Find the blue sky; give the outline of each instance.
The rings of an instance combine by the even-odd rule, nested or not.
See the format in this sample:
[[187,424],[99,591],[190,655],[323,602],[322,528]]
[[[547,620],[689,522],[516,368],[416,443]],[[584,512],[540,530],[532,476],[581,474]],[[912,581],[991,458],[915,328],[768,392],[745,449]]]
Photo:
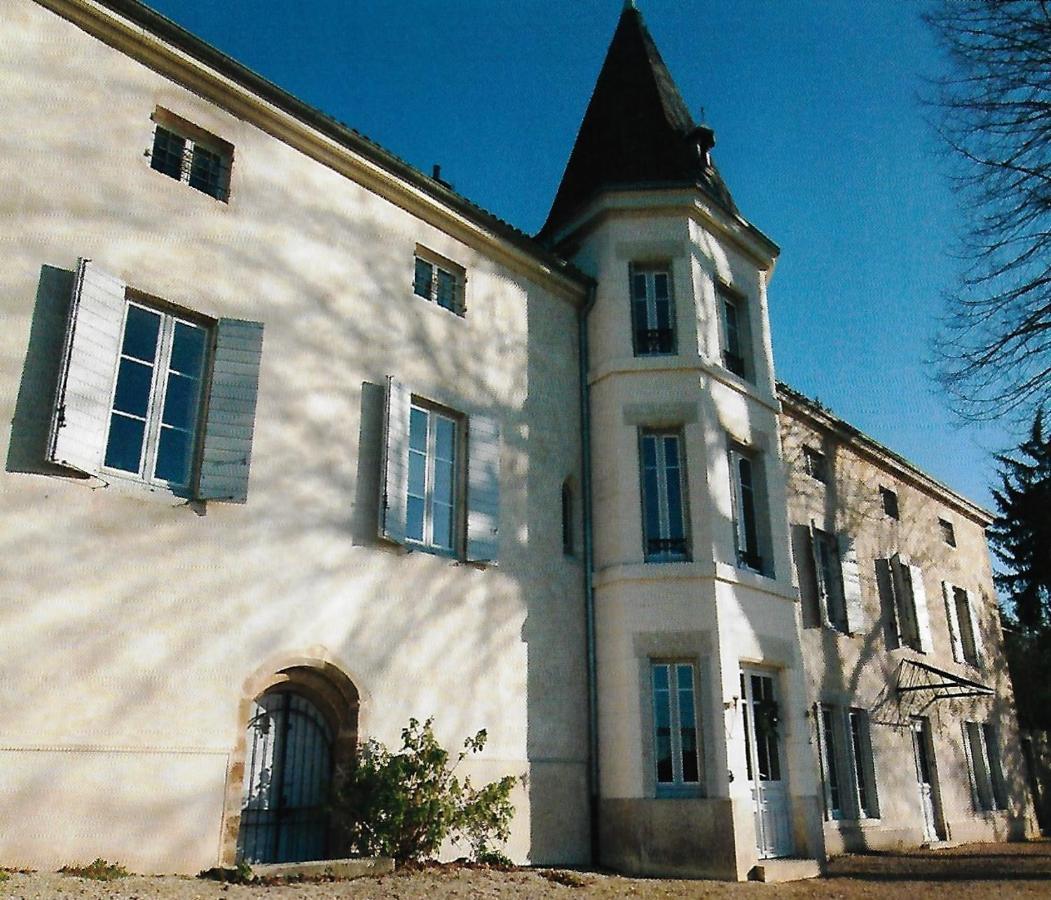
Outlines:
[[[945,290],[959,268],[950,253],[960,218],[947,176],[948,163],[919,102],[924,76],[936,75],[943,63],[919,17],[920,5],[879,0],[637,0],[655,40],[696,119],[702,107],[718,138],[713,156],[744,215],[783,249],[769,293],[777,375],[980,504],[990,505],[994,467],[988,455],[1018,442],[1004,425],[959,426],[948,411],[927,361]],[[353,0],[149,0],[156,9],[289,91],[353,127],[427,173],[436,162],[458,191],[525,231],[536,232],[548,211],[621,9],[621,0],[430,0],[357,2]]]

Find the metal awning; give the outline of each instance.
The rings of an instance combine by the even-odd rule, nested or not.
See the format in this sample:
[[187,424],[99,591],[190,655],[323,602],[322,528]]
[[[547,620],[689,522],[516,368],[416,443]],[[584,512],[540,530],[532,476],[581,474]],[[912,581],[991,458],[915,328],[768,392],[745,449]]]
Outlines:
[[931,693],[934,699],[947,699],[967,697],[990,696],[994,694],[993,688],[923,662],[912,659],[902,659],[898,669],[897,692],[901,694],[926,691]]

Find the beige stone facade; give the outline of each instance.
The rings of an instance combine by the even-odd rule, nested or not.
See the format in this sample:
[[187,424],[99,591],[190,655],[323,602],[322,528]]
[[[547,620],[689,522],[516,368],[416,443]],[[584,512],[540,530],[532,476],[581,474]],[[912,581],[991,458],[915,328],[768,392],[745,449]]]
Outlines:
[[[800,598],[800,638],[806,670],[811,740],[824,784],[824,831],[827,851],[884,849],[930,842],[1016,839],[1037,832],[1006,664],[985,534],[990,515],[789,388],[782,388],[781,444],[789,481],[788,505]],[[914,736],[923,726],[933,817],[926,829]],[[849,616],[841,610],[844,582],[849,605],[851,592],[857,605]],[[887,508],[886,492],[896,497],[896,510]]]
[[[0,84],[11,119],[2,139],[2,405],[3,611],[0,859],[6,864],[50,867],[103,855],[141,871],[195,871],[233,858],[250,703],[294,669],[335,672],[357,692],[356,734],[396,745],[407,719],[433,716],[440,739],[450,746],[487,727],[490,742],[473,767],[476,778],[524,774],[509,852],[519,861],[586,861],[586,713],[581,562],[562,553],[559,497],[564,480],[579,484],[579,419],[572,397],[577,379],[575,324],[584,282],[436,199],[96,3],[11,1],[0,8],[0,30],[9,35]],[[45,461],[70,300],[79,257],[123,281],[127,289],[216,321],[228,316],[264,325],[247,503],[200,502],[108,471],[88,478]],[[464,432],[481,416],[499,423],[499,554],[493,565],[465,563],[462,532],[451,554],[415,552],[379,537],[386,383],[389,376],[455,417]],[[231,143],[234,155],[227,203],[150,168],[158,108]],[[420,246],[466,271],[462,316],[414,294],[414,257]],[[459,497],[455,529],[466,529],[464,498]]]
[[[192,871],[237,860],[330,856],[342,850],[323,822],[327,781],[367,737],[395,745],[410,717],[430,718],[446,746],[487,728],[486,752],[466,765],[476,779],[522,774],[508,855],[522,863],[606,864],[628,872],[744,879],[762,858],[945,840],[1017,837],[1032,831],[983,533],[987,514],[776,382],[766,303],[778,247],[739,214],[708,155],[715,137],[690,120],[635,8],[625,8],[610,54],[627,51],[665,95],[655,125],[680,154],[664,184],[579,183],[573,159],[542,237],[529,238],[173,26],[133,0],[9,0],[0,6],[0,94],[9,113],[0,140],[0,306],[0,411],[3,602],[0,613],[0,864],[48,868],[102,856],[143,872]],[[854,538],[839,560],[843,611],[832,618],[814,555],[820,533]],[[934,836],[925,833],[910,727],[923,722],[933,772]],[[927,645],[890,615],[917,571],[928,603]],[[915,687],[933,672],[980,689],[978,698],[941,699]],[[966,648],[959,616],[951,632],[941,585],[977,622]],[[824,455],[826,482],[805,473],[804,446]],[[881,516],[880,485],[897,491],[899,520]],[[945,546],[940,518],[952,525],[956,548]],[[832,804],[829,759],[839,780]]]

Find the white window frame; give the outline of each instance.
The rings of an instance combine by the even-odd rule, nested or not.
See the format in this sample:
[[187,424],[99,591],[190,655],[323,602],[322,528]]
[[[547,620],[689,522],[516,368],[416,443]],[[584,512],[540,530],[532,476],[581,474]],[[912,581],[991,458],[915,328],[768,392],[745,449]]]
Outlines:
[[[728,455],[733,512],[733,519],[736,566],[767,576],[771,570],[771,560],[766,559],[763,526],[767,524],[761,519],[765,514],[765,476],[761,454],[748,451],[738,445],[731,445]],[[740,472],[741,461],[747,461],[750,468],[751,483],[747,486],[743,483]],[[754,535],[749,536],[746,517],[750,512],[752,518]],[[750,545],[754,537],[754,547]]]
[[[694,795],[701,793],[704,780],[701,732],[698,704],[699,695],[697,666],[691,661],[679,660],[650,660],[650,684],[652,697],[653,733],[653,772],[657,796]],[[657,685],[657,673],[659,669],[667,670],[667,695],[670,751],[672,763],[672,778],[669,782],[660,780],[659,765],[658,705],[665,699]],[[687,756],[683,748],[683,696],[685,692],[681,680],[682,670],[688,670],[690,676],[689,701],[692,705],[688,708],[693,720],[696,780],[687,781],[685,772]]]
[[983,813],[1005,810],[1007,806],[1006,790],[999,755],[999,736],[996,728],[988,722],[964,721],[963,726],[963,740],[971,782],[973,806],[976,812]]
[[826,820],[879,819],[879,812],[868,716],[865,710],[818,703],[814,706]]
[[929,653],[933,651],[929,609],[922,569],[909,562],[898,553],[890,561],[895,617],[899,646],[906,646],[923,653]]
[[948,546],[955,549],[957,546],[954,524],[949,520],[939,517],[938,521],[940,530],[942,534],[943,542]]
[[819,598],[825,625],[843,633],[849,633],[842,560],[840,556],[839,541],[838,536],[814,527],[812,531],[814,543],[813,548]]
[[847,734],[850,751],[853,786],[853,794],[858,818],[875,819],[880,817],[878,795],[876,783],[874,757],[872,752],[870,722],[867,711],[859,708],[849,708],[847,712]]
[[[671,267],[667,265],[651,265],[633,264],[629,269],[633,344],[635,356],[655,356],[674,355],[677,351],[677,333]],[[660,311],[659,306],[662,302],[666,305],[667,329],[660,329]],[[665,297],[659,297],[657,289],[659,277],[664,279]],[[639,310],[645,308],[645,329],[640,328]],[[638,289],[640,281],[643,289],[641,295]],[[649,349],[653,344],[657,345],[656,349]],[[666,346],[661,345],[666,337]]]
[[804,445],[802,449],[804,468],[807,475],[815,480],[825,484],[828,482],[828,465],[827,456],[823,453],[808,445]]
[[754,380],[754,360],[752,356],[752,348],[748,298],[728,285],[720,283],[717,287],[716,298],[719,305],[718,318],[720,333],[720,362],[725,369],[738,377],[750,382]]
[[[466,313],[465,295],[466,285],[466,270],[461,266],[421,246],[417,246],[414,256],[414,263],[412,288],[414,295],[433,303],[437,306],[461,317]],[[445,303],[440,288],[442,276],[452,280],[452,297]],[[419,277],[421,264],[430,268],[429,276],[426,280]]]
[[[644,555],[647,562],[669,562],[684,561],[690,559],[690,546],[685,447],[681,429],[641,429],[639,436],[640,489],[642,498],[642,515]],[[672,537],[673,523],[669,500],[669,471],[665,441],[670,439],[676,441],[678,460],[677,475],[679,491],[681,520],[678,524],[682,535],[682,550],[671,547],[671,542],[680,540]],[[655,463],[654,472],[657,485],[657,496],[652,498],[646,487],[647,473],[645,446],[648,440],[653,440]],[[649,532],[649,505],[652,501],[657,503],[658,533],[654,535]]]
[[[201,432],[203,399],[206,379],[209,371],[213,336],[211,326],[203,321],[148,302],[135,296],[127,298],[121,330],[122,346],[129,315],[134,307],[160,317],[155,358],[153,362],[146,414],[141,417],[114,409],[118,390],[121,361],[126,359],[133,364],[145,364],[143,360],[125,354],[122,347],[117,359],[110,398],[101,470],[109,476],[166,488],[175,493],[186,493],[193,483]],[[199,369],[195,376],[196,393],[193,399],[192,427],[178,430],[190,433],[186,480],[177,482],[165,479],[155,474],[161,433],[168,425],[162,422],[170,375],[177,374],[170,368],[175,330],[177,323],[203,332],[204,347]],[[133,471],[106,464],[114,417],[127,418],[144,422],[144,432],[138,467]]]
[[[155,126],[152,145],[148,153],[151,169],[191,187],[195,190],[222,202],[229,202],[230,184],[233,156],[233,145],[166,110],[158,108],[153,115]],[[177,170],[162,164],[158,158],[159,145],[162,140],[173,139],[182,143]],[[215,178],[202,182],[198,177],[197,171],[200,160],[207,160],[210,167],[211,157],[215,158]]]
[[[422,495],[414,495],[410,477],[406,482],[406,505],[411,498],[418,497],[423,504],[422,534],[419,538],[409,535],[409,523],[406,517],[406,544],[443,555],[460,556],[463,537],[463,523],[465,515],[463,496],[463,466],[464,418],[453,412],[426,402],[414,396],[409,409],[408,446],[410,472],[412,456],[421,452],[411,446],[412,421],[414,411],[426,416],[426,432],[424,458],[424,489]],[[445,461],[451,464],[450,544],[446,546],[435,541],[435,491],[436,471],[439,461],[437,453],[438,422],[448,422],[453,430],[453,459]]]

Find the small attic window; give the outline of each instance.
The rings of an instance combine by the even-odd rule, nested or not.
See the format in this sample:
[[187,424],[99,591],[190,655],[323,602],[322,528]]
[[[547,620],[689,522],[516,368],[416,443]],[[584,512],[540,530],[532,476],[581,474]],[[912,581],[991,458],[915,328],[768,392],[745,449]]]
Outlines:
[[228,202],[233,152],[233,145],[164,109],[158,107],[151,118],[156,122],[152,149],[147,151],[151,168],[223,202]]

